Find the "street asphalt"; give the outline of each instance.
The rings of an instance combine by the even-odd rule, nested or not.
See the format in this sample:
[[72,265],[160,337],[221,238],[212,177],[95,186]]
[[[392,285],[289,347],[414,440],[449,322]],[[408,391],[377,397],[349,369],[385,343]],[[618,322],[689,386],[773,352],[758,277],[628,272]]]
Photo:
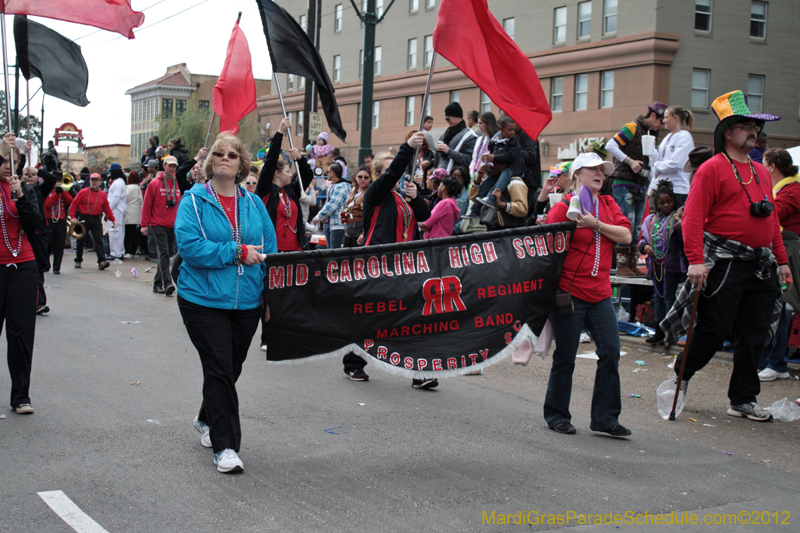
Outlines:
[[[255,532],[538,531],[800,531],[800,459],[800,423],[758,423],[725,415],[728,364],[713,361],[690,385],[687,407],[675,423],[662,420],[656,412],[654,394],[657,384],[670,375],[671,354],[624,338],[620,367],[623,389],[622,422],[634,432],[630,439],[614,439],[588,430],[594,361],[578,358],[571,406],[578,435],[559,435],[547,429],[541,414],[550,360],[534,360],[525,368],[503,360],[480,375],[446,379],[433,391],[413,390],[408,379],[384,373],[369,364],[370,382],[360,383],[347,380],[337,359],[294,364],[267,364],[255,338],[238,385],[243,434],[241,452],[246,471],[236,475],[218,474],[192,423],[201,399],[202,376],[199,360],[182,324],[175,298],[151,293],[152,263],[135,260],[98,273],[89,257],[82,270],[74,270],[68,253],[60,276],[47,275],[49,314],[38,317],[31,391],[35,414],[23,416],[0,408],[0,522],[0,531],[21,532],[107,531],[112,532]],[[58,490],[88,517],[74,529],[38,495]],[[652,515],[667,515],[670,520],[699,520],[696,525],[583,524],[570,513],[594,515],[594,520],[657,520]],[[800,381],[794,379],[764,384],[760,400],[764,406],[784,397],[800,398]],[[0,372],[0,391],[9,394],[9,374]],[[704,525],[704,520],[732,523],[737,525]],[[593,344],[582,344],[581,351],[592,352]],[[538,523],[545,513],[553,523]]]

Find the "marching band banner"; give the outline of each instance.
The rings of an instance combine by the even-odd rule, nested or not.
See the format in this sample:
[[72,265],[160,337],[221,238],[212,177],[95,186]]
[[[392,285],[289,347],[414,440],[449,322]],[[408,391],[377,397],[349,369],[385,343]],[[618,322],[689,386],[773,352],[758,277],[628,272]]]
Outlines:
[[341,356],[352,351],[386,371],[418,379],[469,373],[501,360],[524,340],[537,341],[551,308],[563,262],[576,223],[568,222],[445,238],[357,248],[274,254],[266,258],[267,294],[270,318],[265,326],[269,361],[292,361],[306,358]]

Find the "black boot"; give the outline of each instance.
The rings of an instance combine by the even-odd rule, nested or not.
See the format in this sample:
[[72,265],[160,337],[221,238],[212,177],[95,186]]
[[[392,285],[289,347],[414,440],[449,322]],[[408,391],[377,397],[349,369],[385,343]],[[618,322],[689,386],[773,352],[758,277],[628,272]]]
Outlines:
[[664,345],[665,334],[657,324],[655,330],[656,330],[655,334],[651,337],[645,340],[646,344],[657,345]]

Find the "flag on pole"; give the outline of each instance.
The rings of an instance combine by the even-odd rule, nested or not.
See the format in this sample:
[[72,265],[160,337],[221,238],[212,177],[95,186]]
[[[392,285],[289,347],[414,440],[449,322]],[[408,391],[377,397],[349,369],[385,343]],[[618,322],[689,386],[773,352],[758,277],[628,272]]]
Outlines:
[[304,77],[315,82],[325,116],[331,131],[344,142],[346,138],[346,132],[343,127],[334,95],[334,89],[319,53],[309,37],[291,15],[271,0],[256,0],[259,6],[272,64],[273,72],[292,74]]
[[118,33],[130,39],[134,38],[133,29],[142,25],[145,17],[143,13],[133,11],[131,7],[131,0],[0,0],[0,12],[7,14],[38,16],[87,25]]
[[88,70],[79,45],[41,24],[28,20],[26,16],[16,15],[14,19],[14,34],[17,58],[17,62],[26,80],[37,77],[41,80],[43,93],[83,107],[89,104],[86,94],[88,83]]
[[507,114],[532,138],[536,138],[553,117],[537,74],[530,60],[510,37],[489,10],[486,0],[442,0],[438,13],[437,25],[433,34],[434,50],[452,63],[485,92],[494,103]]
[[256,108],[256,92],[255,83],[252,71],[252,62],[248,42],[237,21],[231,35],[223,68],[213,91],[213,107],[215,112],[220,118],[220,132],[229,131],[235,134],[239,131],[239,121]]

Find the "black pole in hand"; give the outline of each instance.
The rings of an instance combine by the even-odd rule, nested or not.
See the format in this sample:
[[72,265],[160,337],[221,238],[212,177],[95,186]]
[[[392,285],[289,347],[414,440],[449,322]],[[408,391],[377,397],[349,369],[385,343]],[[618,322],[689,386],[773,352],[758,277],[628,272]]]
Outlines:
[[695,295],[693,301],[693,305],[685,343],[675,391],[672,408],[669,416],[669,420],[674,421],[676,418],[676,408],[680,387],[684,372],[691,338],[696,315],[697,308],[699,303],[699,298],[702,291],[702,286],[695,289]]

